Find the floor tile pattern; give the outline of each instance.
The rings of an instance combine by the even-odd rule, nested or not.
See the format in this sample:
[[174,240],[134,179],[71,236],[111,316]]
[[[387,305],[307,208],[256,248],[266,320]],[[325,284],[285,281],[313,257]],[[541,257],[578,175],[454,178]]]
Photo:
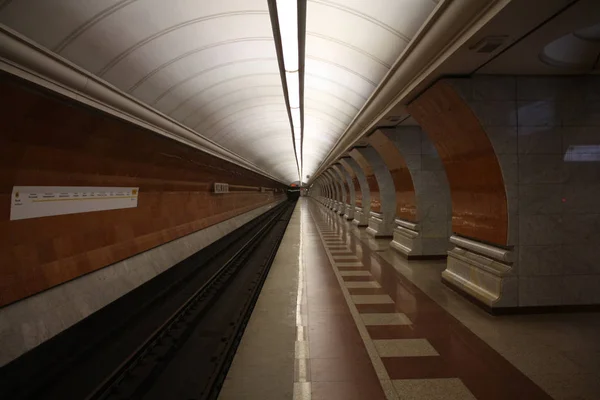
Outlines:
[[[307,205],[330,263],[322,263],[333,269],[349,309],[354,319],[344,316],[343,323],[347,326],[355,324],[363,343],[345,339],[345,335],[327,338],[330,344],[347,349],[353,345],[365,349],[380,384],[386,399],[461,399],[468,400],[525,399],[532,400],[551,399],[540,388],[398,272],[377,253],[377,246],[364,245],[351,231],[351,226],[315,201],[307,201]],[[315,386],[316,381],[313,385],[313,398],[346,399],[360,399],[381,398],[350,390],[351,383]],[[322,361],[311,365],[311,375],[334,382],[351,380],[356,377],[344,369],[333,371],[341,366]],[[351,265],[341,262],[352,256],[347,251],[355,255],[355,260]],[[311,346],[311,356],[315,356],[315,351],[334,351]],[[333,325],[342,322],[335,319],[322,322]],[[365,362],[364,355],[355,362]]]

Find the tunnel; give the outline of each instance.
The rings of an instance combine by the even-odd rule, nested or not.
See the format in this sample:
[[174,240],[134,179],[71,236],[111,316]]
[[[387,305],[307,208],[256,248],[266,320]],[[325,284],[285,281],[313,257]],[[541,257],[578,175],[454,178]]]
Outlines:
[[543,400],[596,400],[600,399],[600,13],[598,0],[106,0],[0,0],[0,399],[391,400]]

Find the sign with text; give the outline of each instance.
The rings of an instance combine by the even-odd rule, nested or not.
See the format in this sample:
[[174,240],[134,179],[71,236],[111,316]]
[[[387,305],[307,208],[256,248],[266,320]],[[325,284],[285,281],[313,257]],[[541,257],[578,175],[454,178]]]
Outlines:
[[214,193],[229,193],[229,185],[226,183],[214,183]]
[[59,215],[137,207],[139,187],[61,187],[39,186],[15,186],[12,191],[10,220],[16,220]]

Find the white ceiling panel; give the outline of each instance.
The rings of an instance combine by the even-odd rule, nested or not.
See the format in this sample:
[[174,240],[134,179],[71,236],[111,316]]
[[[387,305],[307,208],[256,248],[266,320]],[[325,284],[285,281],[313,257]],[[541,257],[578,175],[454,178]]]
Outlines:
[[[273,175],[290,182],[298,179],[293,142],[277,58],[267,0],[21,0],[0,2],[0,22],[103,79],[185,125],[196,132],[217,142]],[[311,175],[357,114],[438,2],[431,0],[308,0],[305,48],[303,175]]]
[[304,162],[304,175],[312,175],[386,74],[438,3],[432,0],[308,0],[307,13],[304,103],[305,107],[305,122],[303,152]]
[[[8,2],[0,11],[0,22],[10,27],[184,124],[198,133],[216,141],[284,181],[294,181],[298,179],[291,131],[286,108],[268,8],[266,0],[168,0],[107,0],[23,0]],[[272,169],[274,159],[279,169]]]
[[56,52],[72,39],[94,23],[104,15],[116,11],[120,8],[126,6],[133,1],[113,0],[83,0],[77,1],[65,0],[42,1],[38,0],[20,0],[8,2],[2,9],[0,15],[0,22],[9,26],[13,29],[32,38],[36,37],[36,42],[45,47]]
[[[236,82],[241,79],[252,85],[263,84],[270,84],[271,78],[266,75],[275,74],[279,77],[279,72],[275,57],[261,58],[252,57],[248,59],[241,59],[234,62],[223,65],[218,65],[213,68],[206,70],[198,70],[193,73],[186,79],[173,83],[172,87],[160,95],[152,101],[152,105],[167,112],[172,108],[177,108],[184,102],[190,100],[196,104],[203,101],[203,93],[210,90],[220,94],[226,90],[220,86],[230,81]],[[195,96],[201,96],[201,98],[195,98]]]

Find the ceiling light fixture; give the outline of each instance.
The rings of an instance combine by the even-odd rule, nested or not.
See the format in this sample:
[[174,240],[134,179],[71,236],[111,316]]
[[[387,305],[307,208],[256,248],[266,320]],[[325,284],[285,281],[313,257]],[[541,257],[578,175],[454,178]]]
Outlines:
[[295,148],[296,159],[298,167],[299,179],[302,183],[302,130],[301,101],[299,57],[299,30],[298,7],[298,0],[276,0],[277,17],[281,41],[285,77],[291,118],[292,132]]

